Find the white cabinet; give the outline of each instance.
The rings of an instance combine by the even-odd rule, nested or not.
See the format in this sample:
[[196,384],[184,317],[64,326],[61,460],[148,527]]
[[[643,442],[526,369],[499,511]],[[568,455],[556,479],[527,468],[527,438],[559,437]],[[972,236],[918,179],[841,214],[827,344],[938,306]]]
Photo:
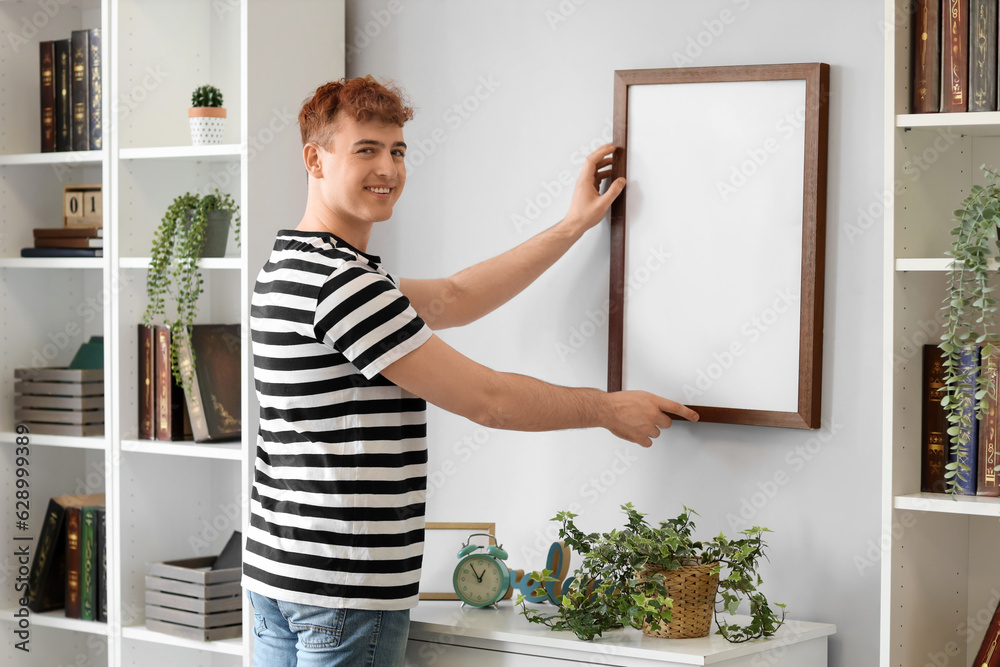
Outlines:
[[[8,546],[16,535],[37,536],[49,496],[105,491],[107,497],[109,623],[67,620],[61,611],[29,616],[30,653],[18,651],[11,640],[0,643],[0,665],[249,665],[252,616],[245,608],[243,638],[213,642],[192,642],[144,629],[144,574],[146,562],[214,554],[245,521],[257,423],[248,330],[248,295],[278,229],[296,225],[306,198],[296,114],[302,102],[318,85],[344,76],[344,0],[60,0],[56,2],[0,2],[0,230],[0,534]],[[244,334],[241,378],[243,441],[209,445],[137,440],[137,329],[146,305],[145,274],[153,233],[171,200],[186,191],[207,193],[217,188],[232,195],[242,209],[242,249],[230,243],[227,257],[202,261],[205,286],[197,322],[241,322]],[[36,365],[64,365],[91,334],[105,336],[105,436],[84,438],[29,435],[31,514],[27,531],[18,530],[14,516],[16,440],[13,406],[13,368]],[[80,28],[102,28],[104,149],[79,153],[39,153],[39,41],[65,38]],[[61,225],[62,187],[73,183],[103,184],[105,256],[91,259],[21,259],[18,251],[32,244],[32,228]],[[223,145],[191,147],[186,113],[194,87],[208,83],[221,88],[228,117]],[[8,639],[17,627],[17,558],[7,548],[0,558],[0,628]]]
[[883,479],[881,540],[855,561],[866,568],[881,565],[881,666],[902,667],[927,664],[967,666],[976,654],[1000,594],[1000,574],[995,555],[1000,547],[1000,502],[995,498],[956,498],[920,493],[922,345],[938,343],[943,327],[938,310],[945,295],[952,215],[973,184],[982,182],[980,164],[1000,165],[1000,112],[909,115],[910,24],[907,0],[887,0],[885,7],[886,62],[884,195],[875,194],[865,211],[857,212],[858,233],[878,233],[873,223],[884,208],[884,250]]
[[703,638],[675,640],[647,637],[632,628],[609,631],[595,641],[583,642],[568,632],[554,632],[543,626],[529,623],[509,601],[503,601],[498,609],[462,607],[458,601],[422,601],[411,613],[411,625],[405,663],[407,667],[466,667],[473,664],[479,667],[558,667],[562,665],[600,664],[627,667],[679,667],[683,665],[718,665],[722,667],[824,667],[827,663],[827,641],[836,630],[835,625],[794,621],[787,622],[773,638],[733,645],[715,633]]

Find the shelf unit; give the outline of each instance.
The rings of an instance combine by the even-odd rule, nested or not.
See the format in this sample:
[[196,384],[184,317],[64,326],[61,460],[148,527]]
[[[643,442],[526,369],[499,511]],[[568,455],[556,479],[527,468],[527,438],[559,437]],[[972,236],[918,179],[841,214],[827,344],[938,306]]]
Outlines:
[[[320,84],[344,76],[344,0],[61,0],[43,23],[36,3],[0,2],[0,30],[6,37],[0,54],[0,406],[0,503],[0,532],[9,545],[16,534],[37,537],[48,498],[56,495],[106,492],[108,512],[109,623],[68,620],[61,611],[30,615],[30,654],[15,650],[13,641],[0,643],[0,664],[35,665],[250,665],[252,614],[245,604],[242,638],[211,642],[188,641],[144,628],[144,575],[146,562],[218,554],[233,530],[244,530],[257,424],[248,335],[249,292],[272,244],[275,230],[297,224],[305,202],[297,113],[302,100]],[[185,191],[207,193],[217,187],[241,205],[242,245],[229,244],[227,257],[202,259],[205,288],[196,322],[241,322],[244,338],[241,376],[243,435],[241,442],[210,444],[137,440],[137,327],[146,305],[145,276],[153,234],[171,199]],[[93,335],[105,336],[105,437],[76,438],[30,434],[31,516],[27,532],[17,531],[13,517],[16,428],[11,407],[14,367],[67,364],[80,343]],[[39,154],[38,42],[68,37],[72,29],[102,28],[104,130],[102,151]],[[62,187],[76,182],[103,184],[105,245],[103,258],[41,259],[18,257],[20,248],[32,245],[32,227],[60,225]],[[228,116],[223,145],[191,147],[186,118],[192,89],[209,82],[223,90]],[[0,577],[0,630],[10,637],[18,598],[12,577]],[[14,556],[0,556],[0,572],[17,571]]]
[[937,343],[943,330],[939,309],[945,294],[952,215],[974,184],[982,182],[980,164],[1000,165],[1000,112],[909,114],[910,29],[908,0],[886,0],[884,199],[867,208],[871,211],[884,205],[884,307],[882,535],[862,558],[866,564],[881,563],[880,666],[901,667],[928,664],[968,666],[976,654],[1000,594],[1000,572],[995,555],[1000,547],[1000,499],[921,493],[922,345]]

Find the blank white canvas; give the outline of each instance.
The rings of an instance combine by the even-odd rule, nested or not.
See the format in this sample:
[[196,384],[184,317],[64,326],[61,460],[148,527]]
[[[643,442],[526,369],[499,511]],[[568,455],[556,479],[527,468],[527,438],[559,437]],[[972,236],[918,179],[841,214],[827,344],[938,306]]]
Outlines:
[[798,381],[806,84],[805,80],[644,85],[629,86],[623,388],[648,390],[687,404],[786,412],[798,411]]

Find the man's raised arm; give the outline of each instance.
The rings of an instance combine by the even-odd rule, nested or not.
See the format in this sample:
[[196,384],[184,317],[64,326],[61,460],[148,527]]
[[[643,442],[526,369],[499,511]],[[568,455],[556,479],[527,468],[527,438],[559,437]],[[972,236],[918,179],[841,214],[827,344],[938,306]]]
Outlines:
[[383,369],[382,375],[398,386],[448,411],[465,417],[486,427],[525,431],[542,431],[601,426],[620,438],[648,447],[661,431],[672,424],[670,413],[697,422],[697,413],[674,401],[641,391],[606,392],[591,388],[570,388],[551,384],[523,375],[495,371],[475,362],[453,349],[433,334],[425,343]]

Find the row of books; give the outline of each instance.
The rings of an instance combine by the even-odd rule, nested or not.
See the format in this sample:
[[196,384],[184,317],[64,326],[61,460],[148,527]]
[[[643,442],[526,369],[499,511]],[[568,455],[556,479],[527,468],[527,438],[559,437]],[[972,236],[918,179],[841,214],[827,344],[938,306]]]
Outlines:
[[90,228],[84,227],[63,227],[61,228],[35,228],[33,232],[34,244],[32,248],[24,248],[21,253],[22,257],[103,257],[103,227]]
[[[923,351],[923,405],[921,491],[942,493],[947,491],[946,465],[957,462],[963,463],[970,469],[956,478],[960,495],[1000,496],[996,466],[1000,463],[1000,410],[997,405],[1000,394],[1000,348],[994,348],[990,354],[983,355],[981,346],[968,346],[963,352],[961,359],[962,368],[970,375],[967,408],[964,414],[970,425],[965,428],[968,441],[965,456],[960,459],[953,454],[946,409],[940,404],[945,395],[945,356],[937,345],[925,345]],[[980,368],[987,380],[991,391],[980,400],[985,402],[982,421],[977,420],[976,416],[980,401],[975,398],[976,388],[975,378]]]
[[998,107],[998,0],[915,0],[911,5],[911,113],[986,111],[996,111]]
[[[68,436],[99,436],[104,434],[105,419],[104,406],[104,368],[66,368],[43,367],[14,369],[14,390],[15,418],[19,424],[27,425],[32,433]],[[83,344],[81,350],[86,346],[104,346],[103,342]],[[102,347],[101,353],[97,353],[103,363]]]
[[99,150],[102,146],[102,121],[101,114],[102,92],[101,37],[100,29],[72,30],[70,38],[40,42],[40,66],[41,152]]
[[28,608],[35,613],[64,608],[66,617],[103,622],[107,622],[107,541],[105,503],[105,494],[63,496],[50,498],[41,531],[37,541],[28,579]]
[[138,328],[138,415],[140,439],[174,440],[192,439],[197,442],[211,442],[239,439],[241,435],[241,329],[239,324],[196,324],[191,327],[190,335],[180,341],[179,365],[183,370],[194,366],[191,385],[186,392],[172,373],[170,352],[173,332],[167,325],[148,326],[140,324]]

